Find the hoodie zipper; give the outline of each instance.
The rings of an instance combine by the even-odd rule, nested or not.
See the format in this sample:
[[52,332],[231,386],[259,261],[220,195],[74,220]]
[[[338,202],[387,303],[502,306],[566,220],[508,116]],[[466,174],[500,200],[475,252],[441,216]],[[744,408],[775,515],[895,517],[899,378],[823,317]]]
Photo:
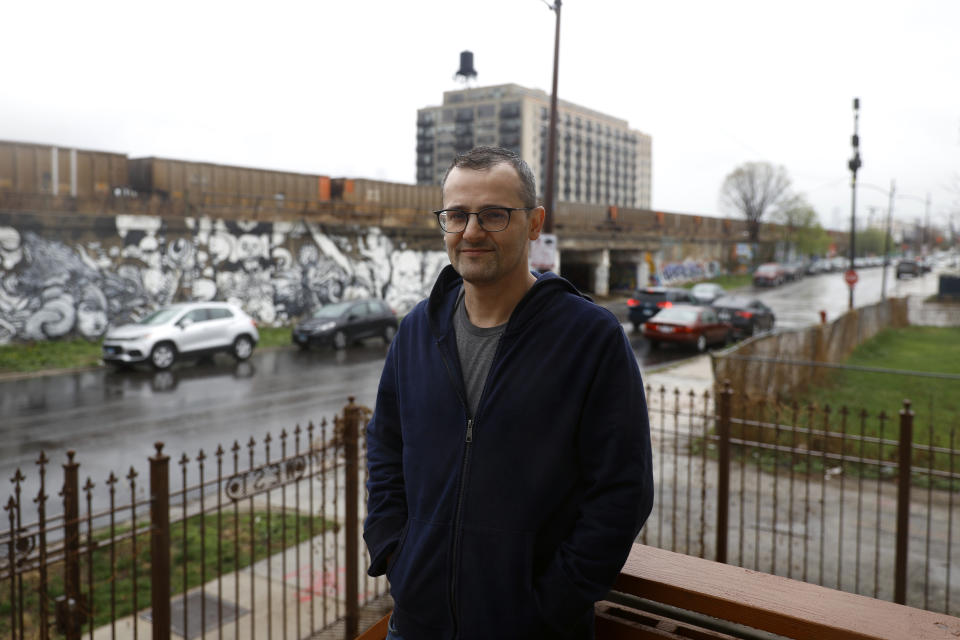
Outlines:
[[[451,370],[443,349],[438,339],[437,343],[442,360],[464,408],[467,419],[465,433],[465,446],[462,462],[453,529],[453,546],[451,554],[450,607],[454,629],[453,640],[459,639],[459,624],[457,612],[457,595],[458,574],[457,569],[462,528],[462,514],[465,495],[465,488],[469,467],[475,423],[475,416],[471,416],[465,397],[465,393],[461,392],[462,381],[459,385]],[[491,376],[500,355],[502,344],[503,335],[501,335],[487,374],[478,404],[478,413],[483,403]]]
[[446,371],[448,375],[467,416],[465,436],[465,445],[461,467],[452,535],[453,541],[451,552],[450,596],[449,605],[454,628],[454,638],[459,637],[455,593],[457,580],[456,559],[459,549],[459,537],[465,489],[465,484],[470,458],[470,453],[473,437],[473,421],[462,388],[462,384],[452,372],[441,340],[437,340],[436,344]]

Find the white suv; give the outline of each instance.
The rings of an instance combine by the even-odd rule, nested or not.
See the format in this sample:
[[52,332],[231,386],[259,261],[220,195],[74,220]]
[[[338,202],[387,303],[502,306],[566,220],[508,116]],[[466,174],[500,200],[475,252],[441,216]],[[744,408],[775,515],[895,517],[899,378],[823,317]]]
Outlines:
[[218,302],[176,304],[156,310],[137,322],[109,329],[103,341],[102,354],[103,361],[116,367],[147,361],[156,369],[168,369],[179,357],[208,355],[220,351],[229,353],[238,360],[245,360],[250,357],[259,338],[256,322],[235,305]]

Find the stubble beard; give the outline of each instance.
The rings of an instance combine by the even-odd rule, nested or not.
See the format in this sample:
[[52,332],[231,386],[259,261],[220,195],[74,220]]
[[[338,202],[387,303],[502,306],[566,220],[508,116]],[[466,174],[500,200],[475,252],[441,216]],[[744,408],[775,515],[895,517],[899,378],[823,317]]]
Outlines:
[[476,285],[488,284],[496,281],[500,274],[501,258],[499,252],[494,248],[488,253],[476,258],[465,257],[460,253],[459,246],[455,253],[455,268],[465,282]]
[[[454,254],[456,261],[453,265],[465,282],[478,286],[491,284],[501,280],[517,271],[520,264],[526,265],[528,261],[527,252],[522,251],[518,253],[515,261],[510,264],[504,264],[504,253],[495,247],[490,254],[485,255],[480,259],[471,259],[463,257],[457,250]],[[526,272],[525,265],[522,272]]]

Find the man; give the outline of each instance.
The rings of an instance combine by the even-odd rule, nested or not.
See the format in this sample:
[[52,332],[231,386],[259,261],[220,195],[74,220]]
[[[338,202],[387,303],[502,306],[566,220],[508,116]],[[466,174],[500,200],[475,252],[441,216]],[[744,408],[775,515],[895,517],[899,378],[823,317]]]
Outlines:
[[429,297],[404,318],[386,360],[368,433],[369,499],[364,535],[371,557],[370,576],[387,574],[395,604],[388,638],[413,639],[593,638],[593,603],[608,592],[652,506],[653,490],[649,428],[642,382],[634,355],[617,319],[553,273],[535,274],[528,270],[529,242],[540,235],[545,209],[536,206],[534,178],[527,164],[505,149],[479,147],[455,159],[442,185],[443,210],[436,212],[451,264],[442,271]]

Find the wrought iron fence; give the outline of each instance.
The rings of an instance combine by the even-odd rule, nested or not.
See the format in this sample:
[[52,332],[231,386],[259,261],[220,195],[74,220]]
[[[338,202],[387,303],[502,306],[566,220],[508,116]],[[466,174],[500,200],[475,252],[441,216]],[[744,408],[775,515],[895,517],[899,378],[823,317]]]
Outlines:
[[645,544],[944,613],[957,612],[960,596],[951,582],[960,562],[954,550],[954,522],[960,515],[956,491],[960,484],[960,458],[955,428],[949,430],[949,447],[914,443],[914,430],[922,424],[929,442],[934,442],[932,417],[916,416],[908,401],[896,417],[857,409],[804,406],[751,399],[728,388],[716,396],[647,388],[655,460],[656,504],[640,539]]
[[[340,417],[301,429],[170,460],[158,442],[147,481],[134,471],[80,484],[80,464],[75,454],[68,454],[61,491],[46,479],[52,462],[40,453],[33,485],[19,469],[12,478],[0,538],[0,638],[66,638],[168,637],[171,632],[190,638],[306,638],[343,620],[345,638],[356,635],[359,607],[388,592],[386,580],[367,578],[359,528],[363,512],[365,410],[351,402]],[[726,387],[718,396],[647,388],[658,492],[654,510],[640,537],[645,544],[946,613],[956,611],[954,532],[960,463],[954,430],[947,446],[913,443],[913,431],[920,425],[933,431],[933,421],[905,406],[898,416],[752,400]]]
[[46,476],[51,462],[41,453],[37,460],[38,491],[35,497],[24,494],[26,476],[18,469],[12,480],[12,493],[4,507],[8,528],[0,531],[0,638],[169,637],[172,631],[183,637],[250,638],[304,638],[343,621],[345,638],[356,636],[359,607],[387,592],[386,580],[367,578],[359,530],[363,509],[365,443],[362,428],[368,411],[351,401],[340,417],[263,438],[171,460],[157,442],[146,484],[133,468],[123,477],[111,473],[99,487],[90,477],[80,486],[80,464],[72,451],[67,455],[62,492],[53,497]]

